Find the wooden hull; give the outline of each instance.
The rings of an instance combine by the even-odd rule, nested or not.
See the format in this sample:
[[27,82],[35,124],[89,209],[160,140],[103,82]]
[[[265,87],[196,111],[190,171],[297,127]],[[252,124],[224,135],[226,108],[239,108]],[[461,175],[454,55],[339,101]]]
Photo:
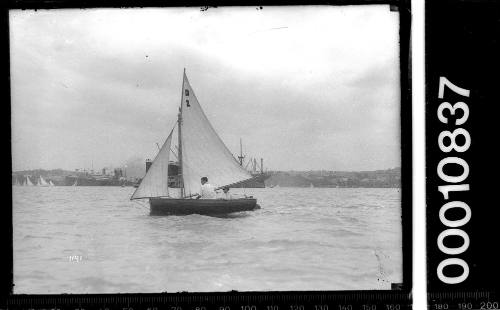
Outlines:
[[192,214],[213,215],[255,210],[260,208],[256,202],[256,199],[250,198],[226,200],[218,199],[182,199],[160,198],[150,198],[150,215],[185,215]]

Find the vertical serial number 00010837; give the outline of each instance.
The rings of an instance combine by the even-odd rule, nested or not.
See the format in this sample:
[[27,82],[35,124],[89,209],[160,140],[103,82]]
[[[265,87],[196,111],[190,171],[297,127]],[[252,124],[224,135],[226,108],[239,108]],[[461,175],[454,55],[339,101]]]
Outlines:
[[[460,101],[452,104],[443,100],[438,107],[437,114],[439,121],[449,126],[449,130],[445,130],[441,131],[438,137],[438,142],[439,148],[443,153],[443,157],[437,165],[437,173],[440,179],[449,184],[438,186],[438,190],[443,196],[444,202],[439,211],[439,218],[442,224],[447,228],[441,232],[437,239],[437,244],[440,251],[447,255],[451,256],[440,262],[437,268],[437,275],[440,280],[447,284],[457,284],[466,280],[469,274],[469,267],[466,261],[458,256],[466,251],[469,246],[470,242],[469,236],[461,227],[470,221],[471,215],[471,210],[466,202],[454,199],[455,194],[452,192],[469,191],[470,187],[467,182],[467,178],[469,174],[469,166],[466,161],[462,158],[464,153],[468,150],[471,144],[471,138],[469,132],[463,127],[466,123],[469,116],[469,108],[467,103]],[[446,100],[444,94],[446,88],[455,93],[463,97],[469,97],[470,91],[459,87],[450,82],[446,77],[440,77],[439,84],[438,98]],[[444,245],[444,239],[449,236],[454,236],[461,237],[463,241],[462,245],[458,247],[448,247]],[[443,271],[445,267],[454,265],[461,266],[463,270],[460,276],[446,276]],[[451,220],[447,218],[447,211],[454,208],[459,208],[466,212],[462,218]],[[459,175],[450,175],[445,172],[445,166],[461,168],[462,173]],[[455,116],[452,120],[444,115]]]

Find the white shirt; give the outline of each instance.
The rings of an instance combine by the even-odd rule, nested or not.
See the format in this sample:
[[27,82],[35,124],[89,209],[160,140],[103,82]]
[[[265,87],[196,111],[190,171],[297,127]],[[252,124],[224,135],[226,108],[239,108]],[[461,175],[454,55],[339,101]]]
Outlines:
[[234,197],[231,196],[233,195],[228,192],[226,193],[222,192],[217,195],[218,197],[218,199],[230,200]]
[[201,189],[200,192],[201,198],[207,199],[211,199],[215,198],[215,194],[216,196],[214,189],[215,189],[212,185],[207,182],[206,184],[201,185]]

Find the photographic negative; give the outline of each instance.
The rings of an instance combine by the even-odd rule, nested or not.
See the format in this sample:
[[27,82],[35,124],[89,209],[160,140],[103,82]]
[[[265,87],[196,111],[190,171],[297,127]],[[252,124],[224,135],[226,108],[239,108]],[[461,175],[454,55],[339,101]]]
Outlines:
[[399,12],[388,5],[361,5],[357,6],[321,6],[196,8],[17,10],[10,11],[12,143],[14,294],[179,292],[388,290],[403,280],[402,169],[400,50]]

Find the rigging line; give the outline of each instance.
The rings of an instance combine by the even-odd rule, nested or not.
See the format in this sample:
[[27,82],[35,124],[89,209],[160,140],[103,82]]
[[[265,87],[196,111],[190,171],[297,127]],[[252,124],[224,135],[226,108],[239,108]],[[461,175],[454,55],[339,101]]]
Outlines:
[[171,147],[170,150],[175,157],[177,159],[178,159],[178,155],[176,153],[175,155],[174,149],[173,151]]

